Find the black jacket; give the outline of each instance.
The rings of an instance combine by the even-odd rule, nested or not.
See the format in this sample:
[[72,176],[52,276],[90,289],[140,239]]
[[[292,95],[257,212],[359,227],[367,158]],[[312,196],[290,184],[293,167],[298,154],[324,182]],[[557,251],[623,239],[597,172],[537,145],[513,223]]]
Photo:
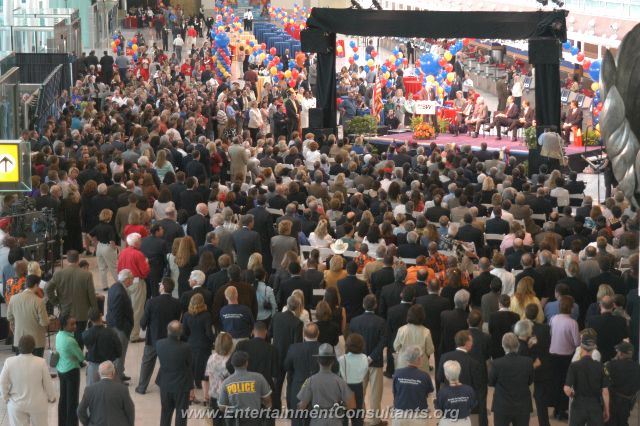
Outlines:
[[469,353],[475,360],[479,362],[482,367],[486,370],[486,361],[491,358],[491,336],[478,328],[474,328],[470,327],[469,331],[472,336],[473,340],[473,347]]
[[167,337],[156,342],[156,350],[160,365],[159,371],[157,376],[156,383],[160,388],[162,392],[173,393],[173,394],[189,392],[194,386],[194,381],[192,369],[192,353],[191,346],[187,343],[172,337]]
[[404,289],[404,284],[393,283],[387,285],[383,287],[380,293],[380,297],[378,303],[378,314],[384,318],[387,318],[388,309],[400,303],[402,290]]
[[502,347],[502,337],[507,333],[512,331],[513,327],[520,319],[519,315],[510,311],[499,311],[493,313],[489,319],[488,325],[490,334],[492,338],[492,357],[495,359],[504,356],[504,351]]
[[468,329],[467,316],[468,318],[468,312],[460,309],[452,309],[441,313],[441,327],[440,354],[446,353],[456,349],[455,340],[454,341],[455,335],[458,331]]
[[179,182],[175,182],[167,186],[171,192],[173,200],[177,211],[183,208],[181,204],[181,194],[187,190],[186,184]]
[[602,362],[606,362],[612,359],[616,353],[615,346],[629,336],[629,332],[626,320],[622,317],[614,315],[610,313],[604,313],[591,317],[587,322],[587,327],[592,328],[597,332],[597,346],[602,356]]
[[284,360],[287,355],[290,346],[294,344],[302,341],[303,324],[301,320],[295,316],[295,314],[289,311],[277,312],[272,318],[269,325],[269,335],[272,339],[273,345],[277,348],[279,360],[284,364]]
[[366,284],[355,276],[348,276],[336,282],[340,294],[341,302],[345,309],[347,322],[351,322],[351,319],[363,313],[364,311],[362,304],[364,297],[369,294]]
[[490,291],[490,284],[495,276],[491,274],[487,271],[479,273],[479,275],[470,281],[469,286],[470,298],[470,302],[472,306],[478,308],[481,306],[481,302],[482,296]]
[[120,340],[114,330],[103,325],[98,326],[95,325],[83,331],[82,336],[83,342],[87,349],[87,353],[86,360],[95,363],[101,363],[108,360],[113,361],[122,355],[122,348]]
[[225,285],[228,281],[228,276],[227,269],[222,269],[214,273],[209,276],[205,285],[207,289],[208,289],[215,295],[219,289]]
[[249,257],[254,253],[262,253],[261,238],[257,232],[244,227],[240,228],[232,233],[232,240],[237,259],[237,264],[243,269],[247,268]]
[[[444,372],[444,363],[448,361],[457,361],[461,366],[459,380],[460,382],[473,388],[476,394],[479,404],[484,403],[487,390],[487,385],[486,376],[483,369],[483,365],[481,364],[468,353],[458,349],[442,354],[440,357],[435,379],[438,388],[444,384],[448,384]],[[478,412],[478,405],[473,410],[474,414]]]
[[378,316],[371,312],[366,312],[350,320],[349,328],[350,332],[361,334],[365,341],[365,352],[372,360],[371,367],[383,367],[383,350],[388,341],[388,330],[386,322],[382,317]]
[[140,321],[141,329],[146,330],[145,341],[146,345],[154,346],[158,340],[166,338],[167,334],[167,326],[171,321],[180,319],[182,313],[179,301],[168,294],[165,294],[150,298],[146,303],[143,316]]
[[109,288],[106,321],[108,326],[116,328],[121,331],[124,332],[127,337],[130,336],[134,323],[133,309],[131,300],[127,290],[122,283],[117,282]]
[[292,407],[297,405],[297,395],[305,381],[311,376],[319,371],[319,366],[316,357],[320,343],[316,341],[306,341],[293,344],[289,347],[283,363],[285,372],[287,373],[287,400],[288,406]]
[[195,190],[185,190],[180,193],[180,208],[186,210],[189,216],[193,216],[196,212],[196,207],[198,203],[204,202],[204,200],[199,192]]
[[180,303],[183,313],[187,313],[189,305],[191,299],[194,294],[198,293],[202,294],[205,303],[209,312],[212,312],[213,306],[214,294],[207,288],[203,286],[199,286],[187,291],[183,293],[180,299]]
[[171,248],[174,240],[176,238],[184,237],[184,231],[182,227],[176,221],[166,218],[159,221],[158,224],[161,225],[164,230],[163,238],[167,243],[167,247]]
[[531,412],[532,408],[531,396],[529,388],[533,381],[533,367],[532,360],[528,357],[515,354],[508,354],[508,355],[498,359],[493,360],[489,373],[488,384],[495,387],[492,406],[493,413],[508,414],[518,414]]
[[388,334],[388,347],[391,348],[393,347],[393,343],[399,328],[407,324],[407,314],[412,304],[410,303],[401,302],[401,303],[397,305],[390,308],[387,313],[387,318],[386,320],[389,333]]
[[470,224],[465,224],[459,228],[456,239],[466,242],[473,242],[475,245],[476,253],[482,253],[483,248],[484,244],[484,235],[481,230],[475,227]]
[[80,403],[77,410],[79,419],[83,425],[110,425],[133,426],[135,422],[135,407],[128,390],[127,386],[119,382],[109,379],[103,379],[98,382],[86,387]]
[[[274,378],[279,377],[280,367],[281,363],[279,359],[278,350],[273,345],[261,338],[252,337],[251,339],[239,341],[236,346],[235,350],[247,352],[249,356],[249,362],[247,370],[252,372],[261,373],[273,390],[274,388]],[[230,375],[235,372],[230,358],[226,365]]]
[[500,218],[494,218],[488,219],[485,223],[485,234],[500,234],[505,235],[509,233],[510,227],[508,222]]
[[382,288],[389,284],[392,284],[394,281],[394,271],[392,266],[386,266],[371,274],[370,284],[371,290],[379,301]]
[[196,244],[196,247],[199,247],[205,244],[206,238],[206,234],[214,229],[213,228],[207,216],[203,216],[197,213],[187,219],[187,235],[191,236]]
[[300,276],[299,275],[293,276],[280,284],[277,293],[277,301],[280,308],[286,306],[287,298],[292,294],[294,290],[299,289],[303,292],[305,300],[305,308],[310,312],[312,308],[313,300],[313,285]]
[[185,313],[182,320],[183,326],[183,334],[191,348],[197,348],[206,350],[210,350],[213,346],[214,340],[214,336],[212,328],[212,319],[211,314],[208,310],[192,316],[191,314]]
[[437,294],[429,294],[427,295],[416,298],[415,303],[420,305],[423,307],[425,314],[425,321],[424,325],[430,330],[433,342],[435,347],[438,348],[441,338],[441,314],[446,311],[451,309],[451,305],[448,299]]

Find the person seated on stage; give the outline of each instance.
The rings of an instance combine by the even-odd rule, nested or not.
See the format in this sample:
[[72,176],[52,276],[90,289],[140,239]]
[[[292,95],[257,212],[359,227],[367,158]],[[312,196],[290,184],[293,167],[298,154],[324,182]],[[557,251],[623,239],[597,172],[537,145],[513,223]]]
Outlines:
[[578,106],[577,102],[575,100],[570,102],[570,106],[564,117],[563,121],[562,128],[563,137],[565,144],[569,144],[570,140],[570,136],[573,126],[581,130],[582,128],[583,115],[581,110]]
[[509,130],[513,131],[512,132],[512,140],[516,141],[517,131],[518,128],[522,128],[527,129],[533,125],[535,125],[535,114],[534,109],[530,107],[530,102],[527,100],[522,101],[523,107],[521,111],[518,120],[513,121],[509,128],[502,133],[507,135]]
[[[456,96],[453,102],[453,105],[456,111],[456,122],[454,126],[455,130],[454,136],[458,136],[460,127],[465,117],[464,113],[467,105],[468,105],[468,100],[464,99],[462,91],[457,91]],[[471,102],[471,108],[474,106]]]
[[[513,122],[517,121],[518,115],[518,108],[514,101],[514,97],[510,95],[507,99],[507,103],[504,111],[499,113],[495,114],[491,124],[485,127],[485,131],[490,131],[493,127],[497,127],[497,139],[500,140],[501,138],[501,126],[510,127]],[[515,140],[515,137],[512,139]]]
[[474,130],[473,133],[473,137],[476,138],[478,137],[478,133],[481,125],[486,123],[488,118],[488,107],[485,105],[484,98],[480,96],[477,98],[475,106],[472,115],[465,120],[465,124],[468,126],[473,126]]
[[392,130],[398,129],[399,125],[400,125],[400,121],[396,115],[395,114],[394,110],[390,109],[385,120],[385,124],[388,125],[389,129],[394,129]]

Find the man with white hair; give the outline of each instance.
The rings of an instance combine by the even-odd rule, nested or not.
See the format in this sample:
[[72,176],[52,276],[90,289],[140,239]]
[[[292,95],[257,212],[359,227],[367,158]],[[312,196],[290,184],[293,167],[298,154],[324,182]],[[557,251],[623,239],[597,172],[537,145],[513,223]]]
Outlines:
[[125,362],[129,340],[134,324],[134,313],[132,304],[132,300],[127,290],[132,286],[134,279],[132,272],[128,269],[121,269],[118,274],[118,281],[109,288],[108,295],[108,301],[106,317],[106,324],[115,331],[122,346],[122,354],[115,362],[120,378],[124,381],[130,379],[124,374]]
[[175,206],[168,206],[165,210],[165,217],[161,220],[156,223],[164,229],[162,238],[167,242],[167,247],[171,249],[174,239],[184,237],[185,233],[183,228],[177,221],[177,212]]
[[475,393],[472,387],[462,383],[460,379],[461,366],[456,360],[449,360],[444,363],[443,367],[444,375],[448,384],[442,386],[438,392],[437,399],[434,401],[436,408],[443,412],[444,418],[439,421],[439,426],[471,426],[472,423],[470,417],[472,408],[475,406],[477,401]]
[[492,360],[492,366],[489,370],[489,386],[495,387],[492,407],[495,425],[507,425],[511,424],[515,426],[528,425],[532,408],[531,394],[529,388],[533,381],[533,362],[531,358],[517,354],[519,346],[519,338],[513,333],[506,333],[502,339],[502,345],[506,356]]
[[108,209],[115,215],[118,209],[117,203],[114,198],[108,195],[108,186],[104,183],[100,183],[97,188],[98,194],[94,196],[91,200],[91,204],[95,212],[100,212],[104,209]]
[[414,413],[418,410],[425,413],[428,408],[428,395],[434,392],[434,388],[430,376],[425,372],[421,370],[422,360],[424,354],[421,348],[417,345],[413,345],[408,347],[399,354],[406,361],[407,367],[396,369],[393,378],[393,401],[394,409],[392,420],[394,426],[416,426],[424,424],[424,419],[411,417],[410,414]]
[[207,204],[203,203],[196,204],[196,213],[187,220],[187,235],[191,236],[196,244],[196,248],[204,245],[207,233],[213,230],[209,220],[208,213],[209,215]]
[[141,235],[137,233],[130,233],[126,239],[128,247],[121,251],[118,260],[117,269],[119,274],[123,269],[128,269],[133,276],[133,282],[127,290],[131,298],[134,316],[134,321],[130,339],[132,343],[141,342],[145,340],[140,337],[140,327],[139,323],[144,311],[144,304],[146,300],[146,285],[145,280],[149,274],[150,268],[147,260],[144,254],[140,251]]
[[191,289],[184,292],[180,298],[181,306],[184,314],[188,311],[189,304],[191,299],[194,294],[199,293],[202,295],[209,311],[212,310],[214,295],[211,291],[204,286],[206,278],[205,274],[199,270],[193,270],[190,275],[188,282]]
[[126,385],[120,383],[114,379],[116,371],[114,364],[110,361],[105,361],[99,365],[99,372],[101,380],[96,383],[86,387],[81,401],[77,409],[79,421],[84,425],[101,425],[105,424],[112,425],[133,426],[135,421],[135,407]]

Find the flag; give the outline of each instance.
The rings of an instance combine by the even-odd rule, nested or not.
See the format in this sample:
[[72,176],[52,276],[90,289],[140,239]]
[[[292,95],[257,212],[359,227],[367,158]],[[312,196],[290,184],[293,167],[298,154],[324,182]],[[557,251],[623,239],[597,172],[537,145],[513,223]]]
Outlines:
[[382,96],[382,85],[379,77],[375,80],[377,80],[373,87],[373,103],[372,114],[375,118],[377,123],[380,121],[380,113],[383,109]]

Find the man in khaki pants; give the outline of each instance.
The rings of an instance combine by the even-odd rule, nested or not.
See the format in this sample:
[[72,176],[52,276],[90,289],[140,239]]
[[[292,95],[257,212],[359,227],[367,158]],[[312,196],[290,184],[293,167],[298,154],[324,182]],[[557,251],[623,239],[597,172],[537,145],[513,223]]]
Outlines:
[[128,247],[121,251],[118,260],[118,273],[124,269],[130,270],[133,276],[133,283],[126,289],[130,296],[133,309],[134,322],[130,337],[131,343],[141,342],[145,339],[140,338],[140,320],[144,312],[144,306],[146,299],[146,285],[145,280],[151,270],[144,254],[140,251],[141,235],[137,233],[132,233],[127,236],[127,243]]

